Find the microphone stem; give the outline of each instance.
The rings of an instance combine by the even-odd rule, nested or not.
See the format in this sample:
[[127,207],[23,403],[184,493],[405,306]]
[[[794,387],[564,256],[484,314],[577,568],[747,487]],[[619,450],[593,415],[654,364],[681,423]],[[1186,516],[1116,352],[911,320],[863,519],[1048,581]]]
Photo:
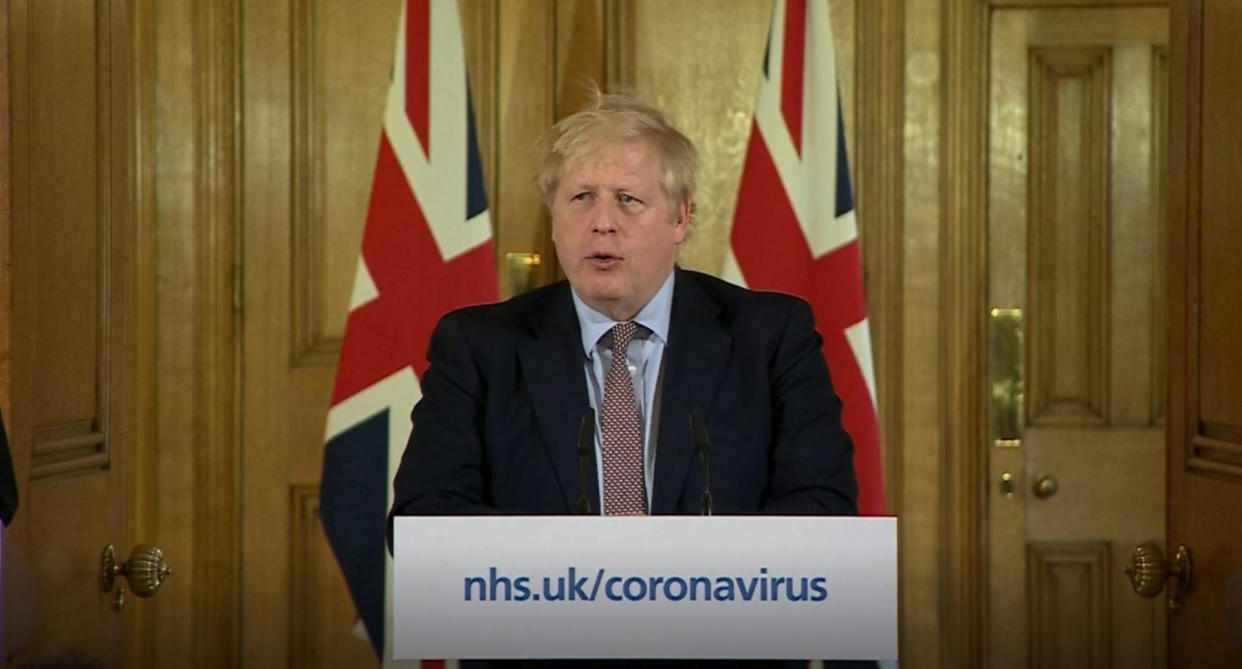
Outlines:
[[577,503],[577,513],[584,515],[591,515],[591,505],[587,495],[587,485],[590,467],[590,458],[593,453],[594,441],[594,431],[595,413],[591,408],[582,417],[580,424],[578,449],[580,494]]
[[712,499],[710,490],[708,465],[706,448],[699,450],[699,456],[701,467],[701,474],[703,481],[703,487],[700,505],[701,511],[701,515],[712,516]]
[[702,488],[700,503],[700,515],[708,516],[712,515],[712,499],[710,489],[710,483],[708,457],[709,440],[705,424],[700,411],[698,407],[694,407],[691,412],[690,419],[691,435],[699,457]]

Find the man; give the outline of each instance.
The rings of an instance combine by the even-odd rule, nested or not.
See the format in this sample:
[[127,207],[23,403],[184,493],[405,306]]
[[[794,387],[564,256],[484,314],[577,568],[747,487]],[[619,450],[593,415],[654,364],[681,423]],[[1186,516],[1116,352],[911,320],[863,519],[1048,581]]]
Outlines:
[[[692,143],[655,110],[626,95],[598,95],[588,108],[558,122],[541,141],[538,185],[552,216],[552,239],[567,280],[493,305],[464,308],[444,316],[431,337],[421,399],[413,411],[413,431],[396,476],[393,514],[527,513],[551,514],[581,511],[609,514],[699,514],[703,509],[704,489],[691,415],[709,436],[711,510],[718,514],[856,514],[852,453],[807,304],[790,296],[745,290],[706,275],[675,267],[676,251],[687,235],[694,193],[696,154]],[[579,426],[585,415],[595,417],[594,453],[586,477],[580,469]]]

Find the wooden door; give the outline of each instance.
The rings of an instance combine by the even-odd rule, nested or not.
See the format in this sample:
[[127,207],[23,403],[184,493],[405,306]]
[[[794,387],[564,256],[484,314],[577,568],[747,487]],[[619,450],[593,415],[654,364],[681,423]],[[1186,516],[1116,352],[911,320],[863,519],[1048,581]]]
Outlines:
[[[129,338],[133,332],[125,302],[130,275],[129,255],[127,109],[128,82],[125,64],[129,43],[123,2],[35,2],[16,0],[5,4],[10,124],[2,129],[11,137],[11,211],[0,227],[11,244],[11,368],[5,413],[19,484],[20,503],[9,538],[32,566],[38,600],[33,635],[16,655],[16,662],[51,656],[80,656],[119,666],[123,657],[125,612],[100,587],[100,556],[106,543],[128,552],[125,495],[130,430]],[[6,623],[35,612],[5,610]]]
[[1160,600],[1171,607],[1169,667],[1201,669],[1242,666],[1242,532],[1237,519],[1242,503],[1242,317],[1239,296],[1242,285],[1242,112],[1242,89],[1237,82],[1242,63],[1238,42],[1242,29],[1242,4],[1232,0],[1196,0],[1174,3],[1172,13],[1169,200],[1169,334],[1170,368],[1168,430],[1169,509],[1166,553],[1175,553],[1180,545],[1189,548],[1192,567],[1189,593],[1170,582]]
[[[992,307],[1022,309],[1021,337],[994,340],[994,403],[1012,402],[1020,429],[989,444],[989,667],[1156,667],[1164,663],[1164,607],[1132,596],[1121,575],[1132,545],[1162,536],[1164,470],[1163,453],[1164,313],[1160,192],[1164,158],[1164,111],[1168,14],[1164,8],[997,8],[991,15],[987,225],[988,295]],[[1021,365],[1020,398],[1002,378],[1005,366]],[[1005,349],[1018,356],[1004,361]]]
[[238,609],[242,667],[375,666],[369,643],[353,634],[356,612],[318,520],[318,494],[326,412],[360,245],[399,8],[398,0],[352,3],[304,0],[289,3],[243,2],[241,8],[242,162],[246,167],[242,182],[243,376],[241,445],[241,589]]
[[[14,540],[35,569],[39,611],[36,630],[16,661],[88,656],[114,667],[227,666],[235,663],[236,537],[232,333],[239,316],[232,307],[234,97],[229,32],[231,2],[160,2],[158,13],[152,0],[15,0],[2,3],[10,63],[5,136],[13,139],[11,154],[3,152],[13,211],[0,205],[0,235],[13,246],[0,245],[0,260],[12,262],[12,317],[1,326],[0,363],[0,380],[22,497],[14,527]],[[101,553],[105,543],[115,544],[118,561],[124,561],[139,542],[160,547],[173,572],[151,599],[139,599],[121,578],[107,594],[100,589]]]

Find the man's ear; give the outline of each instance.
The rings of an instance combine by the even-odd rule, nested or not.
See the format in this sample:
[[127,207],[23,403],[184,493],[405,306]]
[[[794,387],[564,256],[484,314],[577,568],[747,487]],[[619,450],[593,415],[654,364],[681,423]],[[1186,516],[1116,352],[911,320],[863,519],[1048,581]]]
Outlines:
[[687,202],[683,202],[676,207],[676,216],[673,222],[676,232],[675,241],[678,245],[684,240],[687,233],[693,207],[692,203]]

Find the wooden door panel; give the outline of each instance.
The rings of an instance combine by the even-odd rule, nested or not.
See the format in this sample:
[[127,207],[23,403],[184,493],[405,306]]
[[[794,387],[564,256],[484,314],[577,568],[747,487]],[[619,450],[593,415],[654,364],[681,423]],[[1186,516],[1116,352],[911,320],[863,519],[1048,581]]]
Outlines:
[[339,566],[327,543],[319,517],[319,485],[297,485],[292,488],[290,503],[293,514],[290,539],[291,555],[296,556],[290,570],[290,630],[288,667],[366,667],[376,665],[373,652],[366,642],[354,634],[356,626],[351,624],[356,614]]
[[[1167,38],[1167,13],[1163,8],[999,8],[992,10],[989,109],[988,256],[989,300],[993,307],[1023,309],[1024,385],[1021,446],[991,449],[989,470],[997,481],[1007,471],[1015,482],[1012,497],[994,485],[989,496],[989,666],[1153,667],[1160,665],[1164,644],[1162,609],[1117,587],[1132,545],[1160,537],[1164,471],[1157,401],[1161,359],[1151,356],[1162,323],[1162,296],[1151,276],[1162,251],[1153,209],[1159,184],[1160,130],[1161,53]],[[1056,481],[1056,490],[1043,496],[1034,489],[1041,480]]]
[[399,2],[343,3],[302,0],[290,3],[243,2],[241,53],[244,141],[240,158],[247,168],[243,182],[244,271],[244,396],[242,432],[242,588],[240,594],[240,652],[243,666],[366,666],[375,662],[368,642],[353,635],[355,613],[317,520],[318,490],[328,400],[359,251],[388,78]]
[[8,4],[13,108],[12,112],[13,408],[9,432],[17,466],[21,502],[11,536],[32,565],[39,589],[39,619],[33,636],[17,657],[24,659],[75,651],[115,665],[122,659],[122,617],[99,587],[100,555],[104,544],[126,542],[123,496],[128,401],[126,379],[128,322],[126,317],[128,193],[126,30],[124,7],[119,3],[74,2],[52,3],[16,1]]
[[[1030,600],[1029,642],[1031,650],[1029,667],[1100,667],[1110,665],[1112,657],[1110,584],[1110,546],[1108,542],[1075,542],[1057,541],[1048,543],[1034,542],[1028,543],[1028,596]],[[1091,616],[1081,616],[1082,611],[1096,612]]]
[[1195,347],[1198,352],[1198,417],[1202,436],[1237,444],[1242,438],[1242,348],[1237,343],[1242,327],[1237,311],[1242,280],[1242,235],[1237,234],[1242,217],[1242,193],[1237,178],[1242,172],[1242,113],[1242,86],[1238,86],[1238,36],[1242,26],[1242,8],[1235,2],[1204,2],[1202,43],[1203,55],[1202,85],[1204,92],[1200,114],[1202,121],[1201,209],[1197,223],[1200,253],[1197,282],[1199,309]]
[[1236,185],[1242,182],[1242,119],[1236,111],[1242,100],[1236,77],[1242,62],[1236,39],[1242,32],[1242,8],[1237,2],[1198,0],[1173,5],[1170,68],[1174,82],[1170,105],[1169,240],[1170,367],[1168,437],[1169,493],[1168,552],[1183,544],[1191,549],[1193,568],[1190,592],[1169,591],[1170,605],[1177,610],[1170,618],[1170,667],[1236,666],[1242,662],[1242,539],[1237,530],[1237,512],[1242,506],[1242,347],[1237,336],[1242,327],[1237,296],[1242,280],[1242,192]]
[[294,1],[282,29],[290,34],[291,47],[282,54],[293,79],[287,103],[292,144],[289,159],[293,208],[291,257],[294,273],[291,289],[294,366],[335,367],[357,264],[356,250],[361,247],[362,219],[366,211],[391,62],[391,48],[400,2],[393,0],[359,3],[343,3],[320,0]]

